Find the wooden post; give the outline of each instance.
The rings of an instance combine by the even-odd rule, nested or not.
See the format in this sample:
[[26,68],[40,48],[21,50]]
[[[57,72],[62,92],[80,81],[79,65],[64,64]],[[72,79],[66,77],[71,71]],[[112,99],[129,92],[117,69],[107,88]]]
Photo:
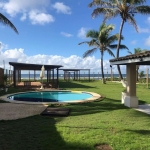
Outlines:
[[147,88],[149,88],[149,69],[146,70],[147,78],[147,82],[146,80],[147,84]]
[[94,71],[93,73],[93,81],[94,79]]
[[111,81],[113,81],[113,77],[112,68],[111,66]]
[[85,79],[85,71],[84,73],[84,81]]
[[107,70],[107,81],[108,79],[108,68]]
[[29,82],[30,80],[30,69],[29,71]]

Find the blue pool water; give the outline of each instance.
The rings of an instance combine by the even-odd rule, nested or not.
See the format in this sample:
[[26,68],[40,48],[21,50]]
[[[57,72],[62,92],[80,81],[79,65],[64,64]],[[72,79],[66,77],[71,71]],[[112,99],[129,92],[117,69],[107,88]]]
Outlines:
[[23,101],[30,102],[72,102],[76,100],[85,100],[92,97],[92,95],[87,93],[82,92],[78,92],[64,91],[63,92],[61,91],[57,92],[59,91],[45,91],[41,92],[31,92],[15,94],[8,97],[11,100]]

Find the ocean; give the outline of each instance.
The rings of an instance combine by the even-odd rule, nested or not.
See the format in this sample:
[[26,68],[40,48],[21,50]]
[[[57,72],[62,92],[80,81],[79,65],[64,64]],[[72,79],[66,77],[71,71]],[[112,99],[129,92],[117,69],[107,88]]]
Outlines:
[[[102,75],[100,74],[92,74],[94,73],[90,74],[90,76],[90,78],[101,79]],[[21,78],[24,79],[28,79],[29,78],[29,74],[21,74]],[[89,76],[88,74],[80,74],[80,78],[88,78]],[[110,78],[111,76],[111,74],[105,74],[105,78]],[[40,79],[40,74],[36,74],[35,77],[36,79]],[[62,79],[64,78],[64,74],[59,74],[59,78]],[[113,74],[114,79],[115,78],[118,78],[120,76],[117,74]],[[30,79],[34,79],[34,74],[30,74]],[[70,79],[73,78],[73,74],[70,74]],[[126,74],[122,74],[123,76],[124,79],[126,76]],[[54,74],[54,78],[58,77],[56,76],[58,75]],[[45,79],[47,76],[47,74],[45,74]]]

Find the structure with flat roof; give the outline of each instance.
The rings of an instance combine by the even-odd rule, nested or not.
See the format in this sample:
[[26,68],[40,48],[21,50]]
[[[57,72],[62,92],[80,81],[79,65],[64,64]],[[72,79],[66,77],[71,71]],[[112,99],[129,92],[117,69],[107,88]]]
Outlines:
[[[90,81],[90,69],[60,69],[58,70],[63,70],[64,72],[64,80],[68,80],[66,81],[70,80],[70,77],[74,78],[72,79],[75,80],[80,80],[81,75],[80,72],[83,71],[87,71],[88,73],[87,72],[88,76],[88,80]],[[72,73],[72,74],[71,75],[71,73]]]
[[[18,82],[21,82],[21,71],[27,70],[31,71],[30,70],[34,71],[34,82],[36,79],[35,80],[36,71],[40,71],[42,66],[43,66],[43,64],[35,64],[21,63],[13,62],[9,62],[10,65],[13,66],[13,72],[14,70],[13,77],[13,83],[15,88],[18,84]],[[58,87],[58,82],[59,68],[64,66],[58,65],[45,65],[44,66],[46,72],[47,70],[47,82],[55,83],[53,82],[55,82]],[[55,80],[54,73],[54,69],[56,69],[56,78]],[[30,73],[29,76],[30,77]],[[28,79],[30,80],[30,78]]]
[[122,104],[123,102],[125,106],[132,107],[138,107],[138,98],[136,96],[136,65],[150,65],[150,51],[148,51],[144,52],[135,54],[129,55],[122,57],[117,58],[109,60],[110,61],[110,65],[126,65],[127,82],[127,87],[126,91],[127,90],[126,94],[122,95]]

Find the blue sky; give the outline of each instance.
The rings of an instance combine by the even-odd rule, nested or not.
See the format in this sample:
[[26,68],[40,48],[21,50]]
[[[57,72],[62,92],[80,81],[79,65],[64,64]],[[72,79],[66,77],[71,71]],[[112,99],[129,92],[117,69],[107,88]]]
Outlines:
[[[8,62],[13,61],[25,63],[46,64],[55,64],[62,65],[66,68],[89,68],[96,72],[100,70],[100,60],[99,62],[100,54],[98,50],[93,56],[83,60],[82,56],[85,51],[90,48],[86,45],[78,45],[78,43],[88,40],[85,37],[86,32],[91,29],[98,30],[103,18],[102,15],[92,20],[91,14],[94,8],[88,8],[88,4],[93,0],[30,0],[23,1],[17,0],[7,0],[0,2],[1,13],[11,20],[11,21],[16,27],[19,32],[18,36],[13,30],[6,26],[0,24],[0,38],[1,44],[0,65],[3,69],[3,60],[5,60],[5,64],[6,68],[9,68]],[[142,49],[150,49],[150,15],[142,16],[136,13],[135,18],[137,20],[137,24],[139,28],[138,34],[130,24],[126,23],[123,30],[123,33],[125,40],[121,43],[126,45],[132,53],[135,50],[133,49],[139,47]],[[115,24],[115,29],[112,34],[120,32],[119,31],[121,20],[119,17],[108,21],[107,24]],[[105,53],[104,58],[104,68],[105,70],[109,68],[109,61],[112,57]],[[127,50],[120,51],[120,56],[128,55]],[[145,70],[147,67],[141,67],[141,70]],[[123,72],[125,72],[125,67],[122,67]],[[117,72],[114,66],[114,72],[118,73]],[[150,5],[150,1],[145,4]],[[116,52],[114,49],[114,55]]]

